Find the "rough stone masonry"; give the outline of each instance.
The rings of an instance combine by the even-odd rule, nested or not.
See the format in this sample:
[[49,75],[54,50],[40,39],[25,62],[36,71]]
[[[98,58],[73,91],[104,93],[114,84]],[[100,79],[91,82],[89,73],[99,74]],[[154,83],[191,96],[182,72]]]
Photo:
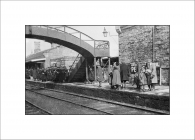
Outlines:
[[157,25],[153,26],[120,26],[121,32],[119,35],[119,61],[123,60],[127,64],[136,62],[137,59],[140,63],[148,62],[146,61],[151,60],[151,62],[157,62],[160,64],[161,70],[161,80],[162,84],[169,84],[169,76],[170,50],[170,26],[168,25],[166,26]]

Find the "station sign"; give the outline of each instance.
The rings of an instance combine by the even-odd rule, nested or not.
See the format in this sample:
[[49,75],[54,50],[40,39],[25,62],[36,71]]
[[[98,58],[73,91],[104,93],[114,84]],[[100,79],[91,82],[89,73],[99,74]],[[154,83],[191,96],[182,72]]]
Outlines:
[[138,72],[138,68],[137,64],[133,63],[131,63],[130,66],[130,70],[131,74],[136,74],[134,73]]

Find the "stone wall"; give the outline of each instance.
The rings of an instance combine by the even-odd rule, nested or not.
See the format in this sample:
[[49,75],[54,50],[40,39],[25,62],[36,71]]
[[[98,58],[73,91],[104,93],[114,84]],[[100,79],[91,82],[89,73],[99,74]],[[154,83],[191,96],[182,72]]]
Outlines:
[[170,31],[169,26],[155,26],[154,35],[154,53],[155,51],[154,56],[155,60],[154,61],[160,62],[161,67],[165,68],[169,68],[169,64],[170,60],[169,62],[170,48]]
[[127,63],[131,63],[136,61],[137,58],[139,62],[142,62],[146,60],[151,59],[152,61],[152,27],[150,26],[135,26],[122,30],[122,34],[119,35],[119,61],[123,60],[122,59]]
[[[158,62],[162,68],[165,68],[166,70],[163,69],[161,74],[164,82],[169,82],[169,65],[170,45],[170,31],[169,26],[121,26],[121,34],[119,34],[119,62],[123,61],[126,63],[132,63],[136,61],[136,60],[140,62],[141,63],[149,61]],[[154,37],[153,39],[153,34],[154,33]],[[153,28],[154,28],[154,32],[153,32]]]
[[169,85],[169,68],[162,68],[161,71],[161,83],[164,85]]

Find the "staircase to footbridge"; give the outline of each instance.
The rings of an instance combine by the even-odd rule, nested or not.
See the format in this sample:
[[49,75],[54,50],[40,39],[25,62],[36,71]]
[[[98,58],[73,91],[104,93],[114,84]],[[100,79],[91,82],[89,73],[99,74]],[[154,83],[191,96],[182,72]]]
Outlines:
[[[43,40],[50,43],[55,43],[60,45],[71,49],[79,53],[77,57],[70,68],[70,73],[69,77],[68,82],[80,82],[85,81],[88,77],[89,66],[94,66],[95,74],[96,72],[96,64],[97,58],[108,57],[110,57],[110,46],[109,41],[105,40],[96,40],[89,36],[75,29],[68,26],[45,26],[41,25],[41,26],[30,25],[26,25],[25,33],[25,37],[27,38],[38,39]],[[72,32],[70,34],[70,31],[74,31]]]

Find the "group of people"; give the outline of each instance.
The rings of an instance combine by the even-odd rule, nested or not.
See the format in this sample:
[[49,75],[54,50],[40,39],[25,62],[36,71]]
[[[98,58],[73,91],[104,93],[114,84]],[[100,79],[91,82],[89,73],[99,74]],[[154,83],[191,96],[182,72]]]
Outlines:
[[31,78],[35,81],[44,81],[42,82],[49,81],[58,82],[60,83],[65,82],[65,81],[68,77],[68,70],[64,68],[45,68],[47,69],[41,68],[28,68],[30,69],[26,69],[26,76],[25,74],[26,79],[31,79]]
[[114,66],[110,68],[109,79],[109,84],[110,84],[112,89],[116,89],[119,90],[121,88],[126,88],[126,82],[130,80],[129,79],[130,74],[128,66],[124,63],[118,64],[120,63],[116,62],[112,65]]
[[[131,74],[129,66],[127,65],[123,62],[120,64],[118,62],[114,62],[110,67],[110,69],[106,68],[101,67],[103,66],[98,65],[96,68],[96,79],[99,83],[99,87],[103,86],[102,85],[102,82],[108,82],[110,85],[112,89],[116,89],[118,90],[122,88],[126,88],[126,82],[130,80]],[[26,69],[26,78],[29,79],[31,78],[36,81],[50,81],[62,83],[67,81],[69,74],[68,69],[66,68],[45,68],[47,69],[41,68],[29,68],[31,69]],[[156,82],[157,84],[157,79],[156,68],[155,68],[149,64],[151,63],[146,63],[146,66],[142,67],[141,68],[139,74],[137,71],[134,75],[133,79],[133,83],[132,85],[136,84],[138,89],[142,91],[146,91],[145,88],[146,84],[148,86],[148,90],[154,90],[155,88],[154,86]],[[94,68],[92,67],[93,68],[89,68],[88,82],[92,83],[93,82],[95,81]]]
[[150,65],[150,63],[147,63],[145,67],[142,67],[139,74],[137,73],[135,73],[134,80],[134,84],[136,84],[138,89],[140,89],[142,91],[146,91],[145,88],[146,84],[148,86],[148,90],[155,90],[155,85],[157,82],[157,77],[156,68]]
[[[118,90],[122,88],[126,88],[126,82],[129,81],[131,73],[128,65],[126,65],[123,61],[120,65],[118,62],[114,62],[113,66],[110,67],[110,73],[109,71],[108,81],[111,86],[112,89],[116,89]],[[136,84],[138,89],[142,91],[146,91],[145,88],[146,84],[148,86],[148,90],[150,90],[150,91],[155,89],[154,85],[157,83],[157,79],[156,68],[155,69],[152,65],[151,67],[149,62],[148,64],[147,62],[146,66],[142,67],[141,66],[140,73],[137,72],[134,74],[133,83],[132,85]],[[101,66],[97,66],[96,74],[97,78],[96,78],[99,83],[100,88],[102,83],[105,80],[103,76],[104,74],[103,70],[102,70]]]
[[[124,82],[128,81],[128,76],[126,76],[122,73],[121,75],[120,73],[120,67],[118,62],[116,62],[113,64],[114,65],[110,67],[110,72],[108,72],[108,76],[104,76],[106,75],[106,73],[102,68],[100,65],[96,67],[96,78],[99,83],[99,87],[103,86],[102,85],[102,82],[108,80],[104,78],[107,77],[108,79],[109,84],[110,84],[112,89],[119,89],[121,85],[121,77],[122,75],[122,83],[126,83]],[[126,69],[127,74],[128,72],[128,66],[127,69],[126,68],[123,72],[125,72]],[[89,79],[91,77],[90,75]]]

